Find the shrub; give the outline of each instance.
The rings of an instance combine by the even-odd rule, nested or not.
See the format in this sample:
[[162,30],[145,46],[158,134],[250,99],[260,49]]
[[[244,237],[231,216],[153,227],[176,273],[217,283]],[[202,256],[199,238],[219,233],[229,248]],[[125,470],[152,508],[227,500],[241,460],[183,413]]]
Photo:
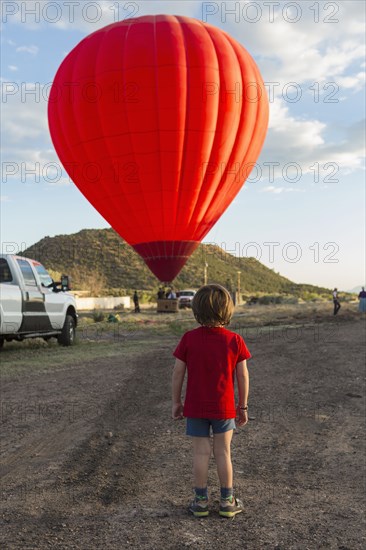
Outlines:
[[258,298],[258,303],[262,305],[267,305],[276,303],[280,303],[280,301],[281,297],[279,296],[268,295],[264,295],[264,296]]
[[298,304],[299,302],[299,298],[295,296],[291,296],[292,295],[288,296],[284,296],[282,299],[281,303],[284,304]]
[[319,294],[312,292],[304,292],[301,294],[301,298],[306,302],[315,302],[320,300],[320,298]]
[[105,316],[103,312],[99,310],[94,309],[92,313],[92,315],[94,322],[101,322],[104,320]]

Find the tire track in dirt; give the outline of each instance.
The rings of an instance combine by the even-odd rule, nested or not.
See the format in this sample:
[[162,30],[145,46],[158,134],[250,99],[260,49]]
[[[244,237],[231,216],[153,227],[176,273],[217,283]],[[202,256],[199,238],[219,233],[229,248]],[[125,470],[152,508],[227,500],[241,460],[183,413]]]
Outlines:
[[[20,485],[18,482],[26,478],[30,465],[42,468],[53,462],[59,462],[63,455],[68,455],[60,470],[77,484],[90,479],[116,454],[116,450],[127,453],[131,451],[136,458],[138,445],[132,441],[134,432],[139,433],[136,418],[141,414],[141,398],[138,394],[143,379],[139,379],[143,372],[141,365],[149,365],[153,358],[151,353],[143,352],[139,356],[129,360],[128,365],[110,369],[110,360],[95,360],[85,368],[63,373],[59,384],[57,372],[48,374],[43,378],[51,378],[51,384],[40,379],[40,388],[37,387],[38,381],[33,378],[34,392],[31,388],[31,383],[15,384],[19,397],[18,401],[6,401],[7,397],[3,394],[6,410],[3,415],[4,429],[4,437],[8,443],[17,431],[22,430],[13,452],[4,453],[3,470],[3,488],[8,483],[15,492]],[[88,400],[89,409],[77,411],[76,417],[70,421],[68,414],[55,418],[46,418],[40,419],[34,410],[28,408],[26,419],[16,414],[16,407],[27,400],[31,392],[30,404],[35,403],[45,394],[54,407],[60,393],[65,395],[68,402],[77,403],[82,395],[83,404]],[[153,392],[158,390],[151,388],[149,392],[143,396],[143,401],[151,410],[154,405]],[[90,390],[90,386],[98,385],[98,401]],[[21,393],[26,394],[21,402]],[[114,433],[110,438],[108,432]]]
[[[86,485],[88,491],[92,490],[99,501],[104,505],[121,502],[121,499],[136,498],[144,478],[148,473],[146,467],[146,455],[156,436],[156,425],[162,420],[159,413],[159,407],[162,393],[168,401],[170,397],[170,379],[167,367],[172,362],[170,349],[159,357],[159,364],[157,364],[156,355],[159,350],[133,361],[132,374],[105,404],[103,410],[94,427],[93,434],[74,449],[62,466],[62,474],[76,490],[82,490]],[[154,369],[149,378],[148,388],[146,384],[147,367],[154,362]],[[165,376],[161,376],[163,369]]]
[[[59,381],[59,373],[48,373],[40,383],[36,380],[31,383],[15,384],[15,391],[18,395],[18,401],[7,401],[5,392],[3,392],[3,436],[6,443],[13,446],[9,453],[4,452],[3,471],[3,483],[12,478],[16,479],[23,476],[29,465],[30,458],[34,465],[41,467],[54,460],[56,461],[90,431],[90,424],[97,422],[100,415],[100,398],[96,398],[84,380],[89,377],[96,384],[101,381],[98,374],[93,376],[92,370],[104,369],[109,367],[108,361],[99,361],[94,366],[90,364],[85,368],[74,370],[69,369],[67,375],[63,372]],[[115,377],[119,380],[126,378],[126,372],[118,369],[113,369]],[[86,394],[84,401],[80,399],[80,390]],[[106,388],[101,387],[101,397]],[[64,394],[67,400],[61,399]]]
[[[170,371],[166,367],[172,364],[171,347],[165,349],[143,354],[129,362],[129,375],[118,388],[109,393],[108,398],[101,402],[99,414],[88,425],[78,426],[79,442],[74,445],[58,468],[52,472],[53,483],[43,479],[43,486],[38,495],[36,516],[38,520],[35,525],[35,513],[31,505],[22,507],[29,512],[23,518],[28,534],[38,532],[41,537],[37,539],[37,548],[42,548],[39,543],[43,536],[55,543],[65,530],[64,526],[72,522],[78,533],[76,518],[87,518],[99,525],[109,508],[123,505],[129,510],[125,515],[135,516],[133,503],[137,502],[145,477],[149,475],[148,460],[149,449],[154,446],[159,423],[169,422],[165,415],[161,417],[161,398],[163,394],[168,404],[170,397]],[[49,449],[57,453],[65,443],[65,435],[60,430],[44,443],[37,443],[30,441],[25,449],[32,449],[33,454]],[[118,378],[118,372],[106,376],[105,384],[112,387]],[[103,528],[95,536],[98,541],[98,546],[104,542]],[[167,513],[153,509],[144,513],[149,516]],[[18,462],[18,473],[21,473],[25,460]],[[159,361],[156,361],[156,354],[160,354]],[[70,509],[74,519],[70,518]]]

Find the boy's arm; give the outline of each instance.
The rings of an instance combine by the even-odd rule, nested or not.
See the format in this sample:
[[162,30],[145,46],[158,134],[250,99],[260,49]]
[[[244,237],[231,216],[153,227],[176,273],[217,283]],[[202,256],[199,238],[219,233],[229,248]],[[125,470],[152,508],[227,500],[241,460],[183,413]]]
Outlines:
[[180,359],[176,359],[173,371],[172,380],[172,417],[174,420],[183,419],[183,406],[182,402],[181,397],[182,388],[186,370],[186,364],[182,361]]
[[240,427],[244,425],[248,422],[248,410],[243,410],[243,407],[248,407],[249,383],[249,375],[247,367],[246,360],[239,362],[236,366],[236,374],[238,389],[238,394],[237,417],[236,419]]

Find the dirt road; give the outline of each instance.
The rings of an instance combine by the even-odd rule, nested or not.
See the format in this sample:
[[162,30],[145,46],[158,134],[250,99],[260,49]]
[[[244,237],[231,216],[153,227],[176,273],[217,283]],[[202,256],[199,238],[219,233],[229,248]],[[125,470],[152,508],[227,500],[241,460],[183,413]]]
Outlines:
[[[167,333],[160,338],[147,334],[135,337],[135,345],[126,349],[125,342],[112,342],[113,354],[72,362],[72,356],[51,368],[8,371],[2,382],[3,458],[3,513],[2,548],[118,549],[131,548],[149,549],[222,548],[295,550],[318,549],[354,550],[366,547],[366,539],[362,524],[363,490],[363,438],[365,395],[363,384],[364,337],[365,325],[362,319],[341,317],[320,323],[303,323],[293,326],[268,326],[251,331],[242,328],[253,357],[249,364],[251,376],[250,423],[234,435],[233,452],[236,492],[245,502],[245,512],[232,520],[221,518],[217,514],[219,489],[213,461],[210,468],[211,512],[209,517],[198,520],[188,515],[187,506],[192,494],[190,442],[184,434],[184,423],[170,420],[170,380],[173,348],[180,337]],[[8,350],[4,349],[1,355],[6,362]],[[37,357],[42,361],[42,348]]]

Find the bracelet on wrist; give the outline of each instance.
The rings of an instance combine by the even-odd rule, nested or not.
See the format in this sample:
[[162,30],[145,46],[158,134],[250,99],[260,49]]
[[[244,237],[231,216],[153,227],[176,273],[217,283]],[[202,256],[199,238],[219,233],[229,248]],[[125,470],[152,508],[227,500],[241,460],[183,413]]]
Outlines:
[[248,406],[244,406],[246,407],[239,407],[240,410],[248,410]]

